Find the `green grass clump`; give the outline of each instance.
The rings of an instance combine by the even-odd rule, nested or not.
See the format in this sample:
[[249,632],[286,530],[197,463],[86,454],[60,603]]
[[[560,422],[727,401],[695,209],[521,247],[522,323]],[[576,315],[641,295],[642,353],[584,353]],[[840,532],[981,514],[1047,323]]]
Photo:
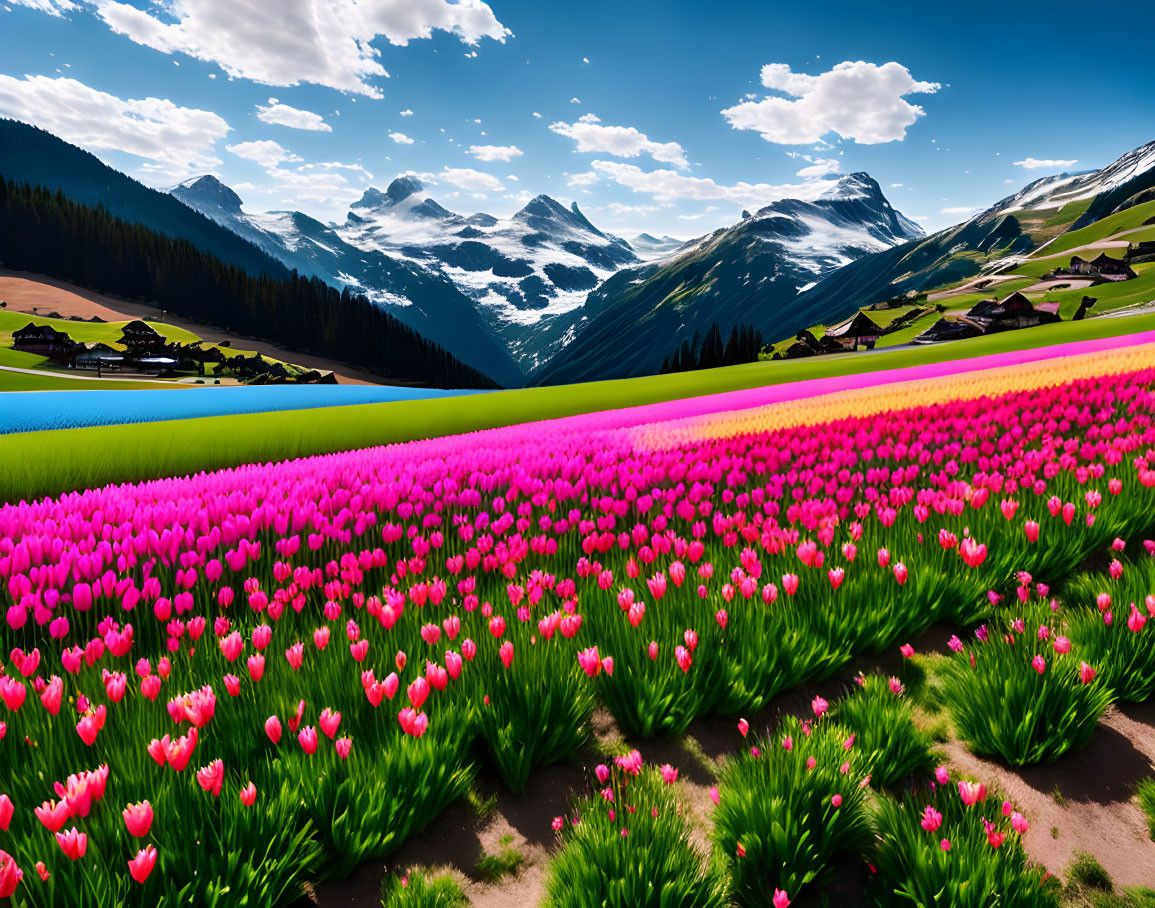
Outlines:
[[775,739],[759,741],[755,748],[730,759],[722,769],[719,787],[719,802],[714,814],[714,839],[717,850],[731,873],[736,903],[747,908],[769,905],[776,890],[782,890],[793,900],[810,885],[824,881],[835,858],[863,853],[870,842],[864,807],[864,764],[858,746],[845,749],[850,729],[825,719],[808,729],[792,718]]
[[857,744],[867,756],[872,785],[876,788],[887,788],[916,774],[931,769],[934,763],[930,750],[932,742],[929,734],[915,726],[913,705],[896,679],[886,679],[878,676],[864,678],[861,687],[835,706],[835,717],[857,735]]
[[448,873],[434,874],[419,868],[414,868],[400,876],[387,876],[383,884],[382,899],[383,908],[467,908],[470,903],[460,883]]
[[1146,816],[1151,838],[1155,841],[1155,777],[1139,781],[1137,789],[1137,798],[1140,806]]
[[872,861],[877,871],[870,881],[873,903],[884,908],[913,905],[938,908],[986,908],[992,904],[1012,908],[1058,908],[1058,882],[1045,876],[1044,869],[1029,862],[1019,835],[998,808],[992,795],[970,807],[963,803],[954,782],[945,785],[913,790],[896,799],[883,796],[874,803],[871,819],[877,841]]
[[1077,850],[1067,867],[1065,873],[1068,885],[1084,889],[1094,889],[1109,893],[1114,891],[1114,884],[1109,874],[1089,852]]
[[[1012,765],[1052,762],[1069,751],[1081,749],[1088,742],[1098,720],[1114,698],[1110,689],[1097,675],[1088,684],[1080,680],[1080,660],[1074,652],[1063,655],[1054,653],[1050,640],[1040,640],[1028,620],[1026,632],[991,630],[988,641],[965,649],[948,663],[944,672],[944,696],[957,731],[976,753],[1000,756]],[[1043,671],[1039,673],[1032,660],[1042,657]]]
[[615,765],[604,789],[613,794],[610,801],[603,793],[576,802],[572,818],[562,820],[559,832],[561,848],[547,868],[545,908],[603,908],[608,905],[635,908],[723,908],[728,905],[725,876],[691,843],[691,826],[675,796],[676,786],[666,784],[657,770],[645,767],[637,777]]
[[476,868],[479,875],[483,878],[492,882],[496,882],[504,877],[516,874],[525,862],[525,857],[518,849],[513,846],[513,835],[506,834],[498,840],[498,852],[491,854],[486,854],[478,861]]

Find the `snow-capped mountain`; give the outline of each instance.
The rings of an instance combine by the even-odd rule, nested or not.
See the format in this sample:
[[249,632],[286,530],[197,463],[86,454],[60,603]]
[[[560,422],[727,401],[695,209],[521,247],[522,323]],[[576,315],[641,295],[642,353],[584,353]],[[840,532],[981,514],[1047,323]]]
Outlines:
[[682,247],[687,241],[669,236],[656,237],[647,233],[642,233],[627,241],[641,260],[648,261],[665,257]]
[[534,379],[547,384],[654,373],[682,341],[706,332],[715,321],[725,335],[733,326],[747,324],[758,327],[769,340],[808,326],[800,323],[795,329],[792,302],[801,293],[837,269],[864,256],[922,237],[922,228],[893,208],[875,180],[865,173],[852,173],[836,181],[812,200],[784,199],[769,204],[731,226],[691,241],[656,261],[622,269],[591,294],[582,308],[571,314],[571,340]]
[[1102,169],[1052,175],[1035,180],[1016,193],[998,202],[978,217],[984,218],[1027,210],[1059,208],[1070,202],[1085,200],[1113,189],[1155,168],[1155,142],[1151,142],[1127,153]]
[[596,228],[573,203],[569,209],[547,195],[539,195],[511,217],[502,220],[484,212],[465,216],[452,212],[423,194],[424,186],[413,176],[396,178],[384,192],[371,188],[351,208],[346,223],[336,230],[341,238],[360,249],[382,251],[439,271],[475,302],[495,334],[527,372],[540,365],[551,341],[552,322],[582,305],[587,294],[623,266],[639,260],[627,243]]
[[375,248],[355,246],[343,238],[341,230],[298,212],[247,213],[241,208],[239,196],[214,177],[204,176],[178,185],[170,191],[176,198],[252,243],[299,273],[365,294],[421,334],[430,338],[462,360],[505,384],[520,384],[524,372],[515,364],[507,349],[495,338],[488,320],[479,313],[475,301],[464,295],[452,281],[439,270],[398,255],[387,254]]
[[[510,218],[501,219],[485,213],[462,215],[449,210],[424,193],[425,187],[415,176],[405,175],[393,180],[384,191],[371,187],[351,206],[344,224],[327,226],[298,212],[245,213],[237,194],[209,175],[173,187],[175,196],[301,272],[357,289],[384,305],[397,309],[397,316],[410,322],[416,313],[406,311],[419,302],[398,292],[394,281],[382,282],[384,259],[397,268],[424,273],[429,279],[448,283],[473,304],[475,319],[525,374],[542,364],[555,340],[553,322],[582,305],[587,294],[623,266],[639,260],[629,244],[596,228],[574,204],[569,208],[541,194]],[[456,344],[446,344],[451,351],[463,354],[473,340],[464,337]]]

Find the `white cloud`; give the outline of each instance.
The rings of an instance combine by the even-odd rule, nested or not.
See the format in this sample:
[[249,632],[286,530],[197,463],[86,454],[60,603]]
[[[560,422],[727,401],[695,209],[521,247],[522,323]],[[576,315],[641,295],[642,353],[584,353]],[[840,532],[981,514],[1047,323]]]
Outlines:
[[410,40],[430,38],[436,29],[453,33],[470,46],[487,37],[502,42],[512,33],[498,21],[489,5],[479,0],[280,0],[275,4],[229,0],[156,0],[149,11],[118,0],[94,0],[97,14],[113,30],[163,53],[182,53],[207,62],[216,63],[231,76],[271,85],[312,83],[378,98],[383,95],[369,80],[389,75],[378,61],[379,53],[370,43],[381,36],[394,45],[406,45]]
[[476,193],[494,191],[499,191],[505,188],[499,179],[491,175],[470,168],[452,168],[446,167],[437,175],[440,180],[467,191]]
[[662,143],[650,140],[646,135],[633,127],[603,126],[594,114],[586,114],[574,123],[556,122],[550,125],[551,130],[576,141],[576,151],[609,154],[619,157],[632,158],[644,154],[659,162],[673,164],[681,169],[689,166],[682,146],[675,142]]
[[905,184],[899,183],[891,183],[893,184],[889,184],[889,188],[903,188]]
[[409,145],[414,144],[414,140],[408,136],[400,132],[395,131],[388,134],[390,139],[396,144]]
[[123,99],[92,88],[74,79],[26,75],[23,80],[0,74],[0,113],[39,126],[68,141],[94,152],[120,151],[145,159],[147,172],[159,181],[173,181],[212,169],[221,162],[215,153],[215,145],[231,128],[225,120],[211,111],[181,107],[169,100],[152,97],[141,99]]
[[814,199],[833,184],[828,180],[810,180],[802,183],[785,185],[738,183],[728,186],[707,178],[692,177],[667,169],[646,172],[634,165],[610,161],[595,160],[591,165],[594,171],[634,191],[650,194],[659,201],[672,201],[682,199],[705,200],[721,200],[744,206],[762,206],[783,198]]
[[792,156],[807,162],[809,165],[796,172],[796,176],[805,179],[815,179],[841,173],[841,162],[834,158],[817,158],[802,154],[795,154]]
[[950,215],[959,215],[968,214],[977,210],[977,208],[970,206],[955,206],[941,209],[939,213]]
[[508,163],[514,158],[523,155],[523,151],[516,146],[471,145],[467,153],[484,162],[502,161]]
[[542,114],[536,111],[531,114],[535,118],[540,119],[542,118]]
[[412,116],[414,112],[410,109],[406,109],[399,112],[400,117],[407,117]]
[[581,104],[581,103],[580,99],[575,96],[576,97],[571,97],[570,102],[568,103],[575,104]]
[[718,206],[711,205],[706,207],[703,211],[695,214],[683,214],[677,216],[679,220],[691,221],[700,219],[718,210]]
[[1073,166],[1077,163],[1077,159],[1066,160],[1050,159],[1036,159],[1031,156],[1023,160],[1014,162],[1015,166],[1020,166],[1028,170],[1041,169],[1061,170],[1065,168]]
[[904,96],[916,93],[934,94],[941,86],[937,83],[916,81],[905,66],[893,61],[880,66],[871,63],[846,61],[817,76],[792,72],[788,64],[767,64],[761,71],[762,84],[767,88],[790,97],[769,96],[759,101],[745,100],[721,112],[734,129],[758,131],[766,141],[781,144],[809,144],[817,142],[832,132],[861,144],[876,144],[902,140],[908,128],[926,111],[904,100]]
[[636,215],[647,215],[661,210],[663,206],[643,205],[629,205],[617,202],[614,202],[594,209],[594,213],[608,212],[616,216],[621,216],[629,214]]
[[567,186],[573,188],[583,188],[597,184],[601,179],[601,175],[593,171],[569,175],[566,182]]
[[302,130],[332,132],[332,128],[319,114],[280,103],[274,98],[270,98],[268,106],[257,106],[258,118],[263,122],[273,125],[279,125]]
[[59,17],[66,13],[79,9],[78,5],[70,0],[8,0],[17,5],[40,11]]
[[271,140],[260,140],[256,141],[248,141],[232,145],[226,146],[227,150],[239,157],[256,163],[266,170],[271,169],[282,163],[289,162],[298,162],[302,159],[286,149],[276,142]]

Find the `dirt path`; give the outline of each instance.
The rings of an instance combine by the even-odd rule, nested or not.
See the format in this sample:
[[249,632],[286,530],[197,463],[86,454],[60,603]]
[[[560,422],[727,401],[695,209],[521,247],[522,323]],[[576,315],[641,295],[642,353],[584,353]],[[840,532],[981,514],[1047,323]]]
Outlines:
[[323,357],[295,352],[268,341],[248,337],[168,313],[144,303],[119,299],[48,277],[29,273],[0,270],[0,299],[8,303],[6,311],[32,314],[34,307],[40,316],[48,316],[55,312],[64,318],[77,317],[89,319],[95,316],[106,321],[118,321],[138,318],[159,321],[187,330],[212,343],[230,341],[233,348],[257,351],[263,355],[320,371],[333,371],[339,384],[385,384],[380,378],[368,372]]
[[1023,841],[1028,853],[1054,874],[1060,874],[1077,849],[1091,852],[1119,886],[1155,885],[1155,843],[1150,839],[1144,815],[1133,799],[1137,781],[1155,774],[1155,703],[1117,706],[1104,717],[1085,750],[1064,758],[1054,765],[1014,768],[974,756],[958,741],[945,746],[953,766],[999,788],[1011,799],[1032,824]]
[[1034,292],[1041,292],[1060,288],[1076,290],[1084,289],[1093,285],[1094,281],[1090,280],[1062,278],[1041,281],[1025,288],[1021,292],[1025,293]]
[[[935,301],[969,293],[978,292],[993,288],[997,284],[1012,280],[1025,278],[1025,275],[1009,274],[991,275],[977,277],[970,281],[954,289],[932,293],[927,296],[928,301]],[[984,284],[981,288],[975,285]]]
[[1084,251],[1125,248],[1131,244],[1123,238],[1130,234],[1149,229],[1150,225],[1142,225],[1115,234],[1092,243],[1079,246],[1056,253],[1040,256],[1032,256],[1030,260],[1035,261],[1066,257]]

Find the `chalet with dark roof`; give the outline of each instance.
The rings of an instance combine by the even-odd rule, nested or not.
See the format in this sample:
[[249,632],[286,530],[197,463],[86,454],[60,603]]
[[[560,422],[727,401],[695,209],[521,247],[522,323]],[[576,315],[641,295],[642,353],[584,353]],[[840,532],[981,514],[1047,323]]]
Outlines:
[[1111,281],[1122,281],[1137,278],[1137,274],[1125,261],[1111,258],[1105,252],[1089,263],[1093,273],[1097,275],[1104,280]]
[[976,324],[966,321],[941,318],[930,327],[911,341],[916,344],[926,344],[956,340],[979,336],[984,332]]
[[166,345],[166,339],[151,326],[141,320],[134,320],[124,326],[119,342],[125,345],[131,353],[137,353],[143,351],[154,351]]
[[821,351],[817,340],[809,330],[803,330],[796,336],[794,344],[787,348],[785,355],[787,359],[794,359],[807,357],[816,355]]
[[1020,292],[1016,292],[1001,300],[989,299],[981,301],[969,310],[961,319],[978,327],[982,333],[995,333],[1007,330],[1012,330],[1060,321],[1058,311],[1050,311],[1050,307],[1042,308],[1034,306],[1028,298]]
[[829,338],[841,349],[854,350],[861,344],[868,349],[872,349],[883,332],[880,326],[875,323],[863,312],[859,311],[855,316],[843,323],[827,330],[824,339]]
[[49,325],[38,325],[31,322],[24,327],[13,332],[13,348],[24,352],[35,353],[58,359],[68,358],[78,345],[68,334]]

